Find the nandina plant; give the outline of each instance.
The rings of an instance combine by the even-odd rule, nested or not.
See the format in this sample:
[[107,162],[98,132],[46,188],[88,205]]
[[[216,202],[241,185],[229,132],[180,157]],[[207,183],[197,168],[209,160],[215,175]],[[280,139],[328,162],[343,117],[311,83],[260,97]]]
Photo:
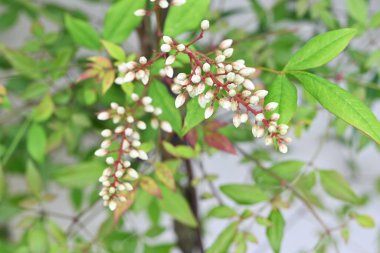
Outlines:
[[[0,175],[2,202],[6,208],[35,212],[23,225],[27,230],[17,244],[17,252],[176,252],[251,252],[268,244],[273,252],[289,252],[282,247],[289,217],[284,214],[301,206],[319,226],[320,236],[313,236],[314,242],[308,252],[340,252],[341,242],[349,243],[350,224],[355,221],[364,228],[375,227],[374,219],[358,210],[366,203],[366,197],[357,194],[345,178],[336,170],[318,168],[316,161],[332,128],[345,145],[359,138],[362,145],[380,145],[380,123],[368,106],[374,99],[361,100],[357,96],[330,81],[342,82],[344,72],[337,72],[340,62],[328,63],[340,55],[363,27],[350,28],[340,25],[317,35],[305,42],[289,37],[297,31],[269,28],[265,8],[257,1],[251,1],[254,12],[259,14],[260,27],[253,33],[223,30],[219,21],[232,14],[227,11],[220,14],[209,12],[210,0],[155,0],[145,1],[119,0],[112,4],[106,12],[102,35],[78,15],[64,11],[63,26],[65,40],[52,40],[39,23],[33,23],[33,32],[47,56],[36,66],[30,56],[3,46],[2,50],[6,61],[23,76],[34,83],[67,81],[69,85],[54,91],[37,93],[30,98],[38,101],[32,113],[25,115],[16,131],[5,129],[5,139],[10,141],[9,147],[3,147]],[[292,149],[303,131],[309,127],[319,107],[329,111],[329,123],[320,143],[309,143],[317,149],[308,161],[303,157],[294,160]],[[239,158],[251,167],[249,179],[219,183],[219,173],[210,173],[204,158],[219,155]],[[64,189],[69,189],[71,201],[76,213],[72,215],[45,205],[56,197],[48,192],[50,179]],[[7,177],[18,166],[25,167],[25,173],[30,192],[24,195],[6,191]],[[88,231],[84,216],[95,208],[108,216],[97,231]],[[325,220],[327,206],[322,199],[327,195],[340,202],[334,223]],[[8,85],[0,87],[0,101],[12,114],[12,97],[8,93],[19,94]],[[65,147],[76,160],[72,163],[56,161],[61,147]],[[124,50],[122,43],[135,31],[139,38],[132,41],[139,51]],[[207,220],[224,220],[211,238],[207,233],[214,230]],[[92,50],[86,57],[75,56],[74,51],[77,47]],[[67,221],[66,232],[52,220],[59,217]],[[70,64],[75,62],[76,77],[74,81],[69,73]],[[362,19],[353,10],[350,4],[346,9],[354,19]],[[349,124],[357,130],[347,137],[344,131]],[[5,239],[2,251],[7,252],[14,246]],[[279,1],[274,8],[286,8],[286,1]],[[171,232],[168,242],[159,238],[166,232]],[[220,168],[235,176],[236,168]],[[274,47],[274,38],[287,46]],[[26,152],[20,147],[25,134]],[[260,36],[264,37],[261,44],[255,44]],[[34,84],[29,92],[40,87]],[[292,143],[289,135],[297,137]],[[328,29],[332,23],[325,21]]]

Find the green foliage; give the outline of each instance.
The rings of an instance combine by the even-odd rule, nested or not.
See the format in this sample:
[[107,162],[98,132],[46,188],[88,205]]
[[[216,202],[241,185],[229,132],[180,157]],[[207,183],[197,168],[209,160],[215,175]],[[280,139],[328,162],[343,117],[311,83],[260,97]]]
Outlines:
[[236,184],[227,184],[229,185],[224,185],[220,187],[221,191],[226,195],[237,203],[240,204],[246,205],[250,205],[268,200],[268,196],[264,193],[258,187],[254,185]]
[[266,231],[267,236],[270,244],[272,248],[275,253],[280,253],[282,241],[284,234],[285,221],[280,211],[276,210],[272,210],[268,218],[268,219],[271,223],[271,226],[268,227]]
[[98,50],[100,47],[100,42],[98,34],[94,28],[88,23],[87,22],[73,17],[69,15],[65,15],[65,25],[75,43],[80,46],[83,46],[89,49]]
[[212,245],[206,252],[207,253],[227,253],[229,249],[236,234],[239,224],[238,222],[233,222],[228,226],[220,233],[215,241]]

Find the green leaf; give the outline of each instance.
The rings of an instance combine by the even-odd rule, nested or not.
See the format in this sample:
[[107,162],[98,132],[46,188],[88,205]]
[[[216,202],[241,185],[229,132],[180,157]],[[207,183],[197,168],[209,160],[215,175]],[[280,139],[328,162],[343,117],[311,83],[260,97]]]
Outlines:
[[6,48],[2,48],[1,52],[4,53],[4,54],[6,58],[15,69],[20,73],[24,75],[33,79],[38,79],[42,78],[42,74],[40,69],[39,68],[38,62],[36,62],[36,60],[21,52],[13,50]]
[[223,193],[230,198],[236,202],[236,203],[245,205],[249,205],[268,200],[269,199],[267,195],[263,192],[260,189],[260,188],[254,185],[242,184],[228,184],[226,185],[222,185],[220,188]]
[[171,125],[173,129],[176,133],[180,134],[181,130],[182,120],[181,116],[180,111],[175,108],[175,101],[173,97],[169,92],[166,86],[162,83],[156,80],[154,80],[151,85],[149,91],[149,95],[153,100],[152,104],[156,107],[160,107],[163,112],[159,117],[162,120],[168,121]]
[[312,74],[304,72],[293,72],[294,76],[301,82],[305,90],[311,94],[322,106],[335,115],[363,132],[370,137],[380,145],[380,124],[376,117],[366,105],[357,98],[338,86],[324,79]]
[[285,67],[284,69],[285,71],[296,70],[302,70],[314,68],[321,66],[327,63],[336,57],[340,52],[344,50],[356,33],[355,29],[346,28],[346,29],[335,30],[317,36],[313,38],[303,47],[296,53],[293,56]]
[[27,149],[32,158],[36,160],[37,162],[42,163],[44,162],[45,158],[45,154],[47,139],[44,129],[39,125],[37,124],[33,124],[29,129],[27,133],[26,139],[27,143]]
[[50,95],[46,95],[42,100],[38,106],[37,106],[33,112],[33,120],[37,122],[41,122],[46,120],[50,118],[54,111],[54,104],[52,99]]
[[272,210],[268,218],[270,221],[272,225],[268,227],[266,232],[268,240],[272,248],[275,253],[279,253],[281,249],[282,241],[284,233],[285,221],[280,211],[278,210]]
[[200,24],[202,20],[206,19],[209,10],[210,0],[201,0],[203,1],[195,0],[187,0],[186,4],[176,7],[174,6],[170,8],[168,16],[166,20],[164,30],[164,34],[170,36],[176,36],[180,34],[194,30],[200,30]]
[[347,0],[346,2],[347,10],[348,14],[354,19],[361,24],[364,25],[367,23],[368,13],[369,8],[368,7],[368,1],[366,0]]
[[120,0],[122,1],[115,2],[108,10],[105,17],[104,26],[104,31],[103,35],[106,40],[116,43],[122,43],[138,25],[142,19],[142,17],[138,17],[133,14],[138,9],[144,9],[146,1],[126,0]]
[[282,187],[278,179],[268,173],[274,174],[286,181],[290,183],[295,180],[300,173],[301,169],[304,167],[305,163],[300,161],[290,160],[291,161],[286,161],[276,164],[269,169],[268,168],[268,172],[263,171],[263,169],[259,168],[255,168],[253,171],[253,177],[255,181],[261,188],[266,189],[277,189]]
[[293,84],[289,82],[288,78],[284,75],[279,75],[275,80],[269,87],[269,93],[265,100],[266,104],[270,102],[275,102],[279,103],[279,105],[275,112],[280,113],[280,118],[278,122],[280,124],[286,124],[290,121],[294,114],[297,108],[297,92],[296,88]]
[[115,73],[114,70],[109,70],[105,72],[102,83],[102,94],[105,94],[111,87],[114,82],[115,77]]
[[237,232],[238,227],[239,223],[237,222],[233,222],[222,231],[212,245],[206,252],[207,253],[227,253],[230,247]]
[[348,226],[347,228],[346,226],[342,228],[340,232],[341,236],[346,243],[349,241],[350,236],[350,232],[348,228]]
[[0,164],[0,204],[2,200],[5,195],[6,191],[6,180],[4,170],[2,166]]
[[375,223],[374,219],[371,216],[367,215],[355,214],[354,217],[357,222],[361,227],[366,228],[374,228],[376,224]]
[[105,168],[103,164],[97,161],[90,161],[88,162],[81,163],[58,169],[54,170],[51,175],[52,179],[57,182],[63,186],[70,188],[75,188],[82,189],[88,186],[95,184],[97,180],[101,175],[104,169]]
[[115,59],[119,61],[124,61],[126,58],[126,56],[123,49],[119,46],[111,42],[104,40],[101,41],[101,42],[107,51],[110,56]]
[[321,181],[321,183],[325,191],[331,196],[337,199],[351,203],[356,204],[360,203],[360,199],[352,189],[349,184],[339,172],[332,170],[320,170],[319,173]]
[[49,251],[49,242],[47,234],[43,225],[43,223],[39,222],[32,227],[28,230],[27,239],[29,247],[29,251],[27,252],[34,253],[48,253]]
[[162,210],[169,214],[175,219],[191,227],[197,227],[198,225],[196,219],[189,206],[186,200],[179,191],[174,192],[167,188],[168,187],[162,186],[161,190],[163,198],[159,200],[159,204]]
[[79,19],[73,17],[68,14],[65,14],[65,26],[67,29],[71,37],[77,45],[82,46],[83,46],[89,49],[98,50],[100,47],[100,40],[98,34],[94,28],[87,22],[83,20]]
[[217,206],[212,209],[209,211],[208,216],[218,218],[229,218],[234,217],[238,215],[236,211],[232,208],[228,206],[223,205],[221,206]]
[[196,157],[198,154],[195,150],[188,146],[183,145],[173,146],[171,143],[167,142],[163,142],[163,145],[166,151],[172,155],[176,157],[188,159]]
[[204,115],[205,109],[200,106],[197,99],[193,97],[186,105],[186,115],[184,121],[184,125],[181,132],[181,136],[183,136],[188,133],[191,129],[198,125],[205,120]]
[[32,161],[28,161],[27,164],[26,175],[26,179],[28,186],[31,191],[35,196],[40,197],[43,190],[43,181],[39,172],[35,166],[34,165]]

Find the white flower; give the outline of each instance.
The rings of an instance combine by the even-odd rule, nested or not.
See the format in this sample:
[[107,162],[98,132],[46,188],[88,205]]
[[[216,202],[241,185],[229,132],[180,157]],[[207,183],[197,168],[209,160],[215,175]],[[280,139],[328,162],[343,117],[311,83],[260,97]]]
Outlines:
[[202,67],[203,71],[207,73],[208,72],[210,72],[211,67],[209,63],[205,62],[207,63],[204,63]]
[[191,78],[191,81],[195,84],[199,83],[201,80],[201,76],[197,75],[193,75]]
[[113,163],[115,162],[113,157],[107,157],[106,159],[106,163],[109,165],[115,164]]
[[137,151],[139,152],[139,158],[142,160],[148,160],[148,156],[145,151],[141,150]]
[[139,63],[143,65],[147,63],[147,58],[143,56],[139,58]]
[[243,86],[248,90],[254,90],[255,88],[255,86],[251,80],[245,79],[243,83]]
[[172,128],[171,124],[169,123],[170,122],[164,121],[160,123],[160,126],[163,131],[170,133],[173,131]]
[[248,114],[247,113],[243,113],[240,115],[240,119],[241,123],[246,123],[248,120]]
[[130,71],[130,72],[127,73],[124,78],[124,83],[128,83],[133,81],[134,80],[136,76],[135,72]]
[[138,121],[137,124],[137,128],[142,129],[140,130],[145,130],[146,129],[146,125],[145,122],[141,121]]
[[227,49],[231,47],[233,43],[233,40],[231,39],[225,39],[227,40],[223,40],[219,45],[219,48],[222,49]]
[[230,58],[233,54],[234,50],[233,48],[230,48],[226,49],[223,53],[223,54],[226,58]]
[[183,52],[186,48],[186,46],[182,44],[178,44],[180,45],[177,45],[177,49],[179,52]]
[[225,61],[226,57],[227,56],[222,55],[218,55],[215,59],[217,63],[221,63]]
[[260,137],[264,136],[265,132],[265,129],[255,124],[252,128],[252,133],[255,138],[262,138]]
[[164,34],[163,39],[163,41],[167,44],[171,45],[173,42],[174,41],[170,38],[172,37],[166,36]]
[[267,145],[268,146],[273,144],[273,138],[272,137],[268,135],[268,136],[265,137],[265,145]]
[[142,102],[144,105],[148,105],[152,103],[152,98],[148,96],[146,96],[142,98]]
[[102,112],[97,115],[97,119],[102,121],[107,120],[110,118],[110,114],[107,112]]
[[174,72],[173,68],[170,66],[165,66],[165,70],[164,68],[166,74],[169,78],[173,78]]
[[203,20],[201,23],[201,29],[204,31],[208,30],[210,26],[210,22],[207,20]]
[[134,179],[138,179],[139,177],[139,176],[138,172],[134,169],[131,168],[127,170],[127,172],[128,176],[129,176]]
[[110,210],[113,211],[117,208],[117,202],[113,200],[111,200],[108,205]]
[[176,97],[175,102],[175,107],[178,108],[182,106],[185,102],[186,101],[186,97],[183,93],[181,94],[180,94]]
[[200,94],[198,97],[198,101],[199,105],[203,108],[205,108],[208,102],[209,101],[205,98],[204,94]]
[[249,76],[255,73],[256,71],[256,69],[254,68],[250,68],[246,67],[248,68],[243,68],[242,71],[241,69],[239,73],[244,76]]
[[209,118],[213,115],[214,111],[214,108],[211,106],[209,107],[205,110],[204,116],[206,120],[207,119]]
[[241,119],[240,114],[236,113],[235,115],[234,113],[233,119],[233,123],[236,128],[237,128],[239,127],[241,123]]
[[253,94],[256,96],[260,98],[261,99],[265,98],[267,96],[268,92],[267,90],[258,90]]
[[273,113],[270,118],[272,122],[273,121],[278,121],[280,117],[280,114],[276,113]]
[[147,11],[143,9],[139,9],[135,11],[134,14],[136,16],[145,16],[147,13]]
[[166,0],[159,0],[159,6],[164,9],[165,9],[169,7],[169,2]]
[[260,113],[255,116],[255,120],[258,122],[262,122],[265,118],[264,114],[262,113]]

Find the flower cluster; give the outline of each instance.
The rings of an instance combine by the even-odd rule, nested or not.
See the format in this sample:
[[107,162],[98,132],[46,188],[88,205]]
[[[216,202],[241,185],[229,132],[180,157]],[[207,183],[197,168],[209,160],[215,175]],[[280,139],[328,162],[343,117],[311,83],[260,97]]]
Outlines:
[[257,90],[252,80],[256,68],[247,67],[244,60],[228,61],[233,56],[234,50],[232,47],[233,42],[230,38],[221,42],[216,50],[210,54],[203,54],[190,48],[190,46],[203,37],[203,32],[209,28],[209,21],[205,20],[201,23],[202,33],[190,43],[186,45],[177,42],[172,38],[166,36],[162,37],[164,42],[161,46],[161,51],[166,53],[165,69],[161,72],[172,79],[174,72],[171,65],[175,62],[177,54],[183,53],[187,55],[192,67],[190,73],[179,73],[174,77],[171,89],[177,96],[175,101],[175,105],[178,109],[186,102],[187,98],[192,98],[197,97],[200,106],[206,108],[204,116],[206,120],[214,114],[214,106],[217,102],[221,107],[234,113],[233,120],[234,127],[237,127],[250,121],[250,118],[253,123],[252,130],[253,136],[259,138],[265,136],[265,143],[268,145],[276,143],[281,153],[287,153],[287,145],[292,139],[283,136],[287,134],[288,129],[287,125],[277,123],[280,117],[280,114],[274,112],[279,104],[275,102],[269,102],[264,107],[264,100],[269,91],[263,89]]
[[140,81],[145,85],[149,82],[150,70],[146,67],[148,66],[148,62],[146,57],[142,56],[143,57],[140,57],[138,62],[132,61],[124,63],[121,63],[118,67],[119,75],[120,76],[115,79],[115,83],[120,85],[131,82],[135,80],[139,80]]
[[162,113],[162,109],[152,106],[152,98],[147,96],[140,98],[137,94],[133,93],[130,98],[135,102],[134,108],[121,106],[116,103],[111,103],[111,109],[100,113],[96,116],[100,121],[111,120],[116,125],[114,129],[105,129],[100,134],[105,138],[101,144],[100,149],[96,150],[95,155],[99,157],[104,157],[108,166],[104,171],[102,175],[99,179],[103,186],[99,194],[104,199],[104,205],[109,207],[111,210],[115,210],[120,202],[128,201],[126,197],[128,192],[134,190],[134,184],[139,177],[139,173],[132,167],[133,160],[139,159],[144,161],[149,159],[147,153],[141,148],[140,131],[147,129],[146,123],[135,118],[135,110],[140,107],[147,113],[151,115],[151,119],[150,123],[152,128],[156,128],[160,127],[163,131],[172,132],[172,126],[166,121],[159,121],[158,116]]
[[153,10],[149,10],[141,9],[136,10],[134,14],[137,16],[146,16],[151,15],[152,12],[157,10],[158,8],[167,9],[170,5],[173,6],[178,6],[182,5],[186,3],[186,0],[172,0],[170,4],[168,0],[150,0],[150,2],[154,3],[154,8]]

